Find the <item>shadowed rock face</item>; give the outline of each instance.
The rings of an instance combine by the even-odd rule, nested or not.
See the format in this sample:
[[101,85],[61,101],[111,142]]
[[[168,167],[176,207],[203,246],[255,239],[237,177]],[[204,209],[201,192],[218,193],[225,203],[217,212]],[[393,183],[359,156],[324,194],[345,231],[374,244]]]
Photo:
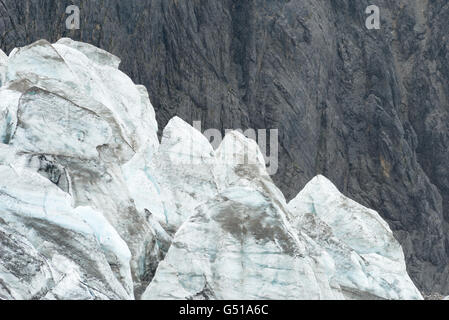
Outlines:
[[[25,45],[42,38],[53,41],[66,36],[96,45],[122,58],[121,68],[136,81],[147,86],[161,129],[174,114],[189,122],[201,119],[203,128],[279,128],[280,149],[278,174],[273,178],[290,200],[314,175],[321,173],[326,175],[347,195],[364,205],[375,209],[387,220],[404,249],[409,273],[418,286],[426,292],[449,293],[449,242],[447,238],[449,215],[449,82],[448,51],[449,9],[445,0],[375,1],[381,9],[381,30],[365,30],[365,11],[371,1],[339,0],[324,1],[274,0],[171,1],[164,0],[96,1],[0,0],[0,48],[8,53],[12,48]],[[73,3],[81,8],[81,28],[78,32],[65,30],[65,7]]]

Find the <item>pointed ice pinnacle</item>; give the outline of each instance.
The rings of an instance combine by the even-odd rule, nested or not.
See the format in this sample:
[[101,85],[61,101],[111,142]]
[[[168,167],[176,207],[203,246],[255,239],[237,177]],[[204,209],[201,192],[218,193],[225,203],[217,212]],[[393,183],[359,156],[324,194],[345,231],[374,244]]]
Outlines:
[[378,213],[359,204],[341,194],[335,186],[326,178],[322,176],[317,176],[311,180],[299,194],[288,204],[291,214],[292,224],[299,230],[305,231],[332,256],[336,264],[336,279],[342,289],[343,294],[349,298],[371,298],[376,297],[390,299],[422,299],[421,295],[412,282],[407,273],[403,251],[386,222],[382,220]]
[[8,58],[0,52],[0,72],[4,80],[0,89],[0,276],[0,299],[125,299],[142,298],[226,299],[418,299],[422,298],[407,274],[402,250],[388,226],[377,213],[346,198],[325,177],[315,177],[289,205],[267,173],[263,157],[256,143],[237,132],[229,132],[216,151],[202,134],[178,117],[172,119],[163,132],[162,143],[158,141],[155,114],[145,87],[136,85],[118,69],[120,59],[100,49],[68,39],[62,39],[53,45],[43,40],[13,51]]

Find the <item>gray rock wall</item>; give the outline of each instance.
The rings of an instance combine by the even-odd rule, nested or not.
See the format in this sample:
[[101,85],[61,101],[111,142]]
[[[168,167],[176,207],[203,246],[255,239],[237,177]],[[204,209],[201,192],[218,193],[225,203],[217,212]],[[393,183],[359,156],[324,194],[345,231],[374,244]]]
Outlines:
[[[449,35],[449,7],[445,0],[372,1],[360,0],[220,0],[138,0],[123,1],[115,0],[64,1],[48,0],[0,0],[0,48],[8,53],[13,47],[25,45],[42,38],[53,41],[66,36],[96,45],[122,58],[121,68],[136,81],[147,86],[161,129],[174,114],[189,122],[201,119],[203,128],[279,128],[280,168],[274,179],[288,197],[293,197],[316,174],[324,174],[351,198],[378,211],[389,223],[405,251],[409,273],[418,286],[426,292],[449,293],[449,257],[448,225],[449,217],[449,68],[448,63]],[[81,7],[81,30],[73,31],[65,30],[65,7],[73,3]],[[365,29],[365,7],[376,3],[381,9],[381,30]]]

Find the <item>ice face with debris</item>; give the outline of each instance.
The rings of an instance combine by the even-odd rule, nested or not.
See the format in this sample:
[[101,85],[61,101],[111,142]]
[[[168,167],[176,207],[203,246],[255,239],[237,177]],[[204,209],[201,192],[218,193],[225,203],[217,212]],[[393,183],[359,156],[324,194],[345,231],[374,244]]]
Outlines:
[[[117,58],[91,46],[65,38],[53,45],[43,40],[26,47],[13,50],[7,60],[5,76],[6,81],[0,89],[0,130],[1,142],[10,145],[21,155],[26,165],[69,195],[72,208],[90,207],[101,214],[126,244],[131,253],[129,263],[132,279],[132,287],[128,293],[132,298],[145,288],[154,272],[159,251],[152,226],[145,218],[145,213],[137,210],[127,188],[121,166],[133,157],[135,151],[148,145],[156,148],[159,143],[156,135],[157,129],[154,112],[144,88],[133,84],[129,78],[117,69]],[[117,275],[121,265],[115,262],[110,267]],[[118,244],[109,240],[102,247]]]
[[17,156],[14,148],[4,145],[0,145],[0,219],[0,278],[4,287],[0,287],[0,297],[19,299],[53,298],[74,299],[94,299],[98,298],[119,299],[131,299],[134,295],[130,267],[131,254],[126,244],[102,214],[89,207],[73,207],[70,195],[64,192],[53,183],[33,170],[23,166],[26,161],[24,157]]
[[193,212],[197,205],[206,201],[217,193],[217,186],[213,177],[215,161],[213,148],[204,136],[178,117],[173,117],[163,131],[162,141],[156,153],[150,148],[144,148],[133,157],[123,168],[129,189],[136,203],[137,208],[141,210],[147,210],[162,227],[173,235],[181,225]]
[[337,287],[332,287],[329,276],[334,273],[332,259],[324,254],[321,261],[315,260],[310,254],[307,242],[296,234],[289,225],[283,212],[272,200],[252,188],[235,186],[229,188],[199,207],[194,215],[182,225],[176,235],[165,259],[160,264],[153,280],[142,297],[146,299],[336,299],[343,298]]
[[346,198],[324,177],[315,177],[290,204],[268,175],[263,157],[256,142],[235,131],[228,133],[216,151],[202,134],[177,116],[164,128],[160,144],[157,137],[158,125],[146,89],[134,83],[118,69],[120,59],[94,46],[64,38],[53,44],[43,40],[13,51],[8,55],[0,53],[0,299],[340,299],[422,299],[421,295],[408,277],[401,248],[387,225],[377,213]]
[[0,49],[0,87],[2,86],[5,81],[6,73],[6,68],[8,56]]
[[[323,251],[318,249],[307,236],[298,234],[288,223],[285,211],[286,205],[283,195],[274,191],[274,186],[266,173],[264,161],[255,143],[237,132],[231,132],[225,138],[215,155],[208,143],[202,143],[199,148],[201,156],[196,164],[203,168],[203,177],[199,179],[197,174],[190,178],[180,171],[172,188],[184,188],[183,183],[196,184],[202,182],[214,194],[207,200],[190,197],[189,206],[194,207],[191,202],[196,201],[198,206],[191,211],[190,215],[175,234],[173,241],[164,260],[160,263],[154,278],[141,298],[148,299],[339,299],[343,298],[337,287],[332,286],[329,276],[334,272],[332,258]],[[185,164],[191,163],[192,157],[183,160],[177,157],[187,153],[178,151],[191,149],[189,137],[199,134],[194,128],[175,119],[180,132],[184,138],[174,141],[184,141],[185,145],[171,144],[178,147],[171,153],[174,162]],[[177,198],[181,207],[186,199]]]
[[373,210],[367,208],[346,197],[326,178],[322,176],[317,176],[309,182],[303,190],[288,204],[291,214],[291,221],[297,230],[305,230],[316,242],[330,253],[336,264],[336,279],[347,297],[355,296],[391,299],[421,299],[422,297],[407,274],[403,251],[386,222]]
[[[255,142],[246,138],[238,132],[230,132],[216,151],[214,173],[210,178],[219,187],[216,196],[200,205],[174,236],[172,244],[165,258],[160,264],[153,280],[143,295],[143,299],[422,299],[421,295],[411,281],[406,272],[402,250],[388,227],[375,212],[343,197],[329,181],[322,177],[316,177],[288,206],[284,197],[266,173],[265,164]],[[316,196],[321,204],[332,213],[334,223],[329,226],[314,215],[315,207],[302,199],[309,193]],[[323,182],[323,188],[310,189],[317,181]],[[342,240],[332,234],[334,228],[335,232]]]

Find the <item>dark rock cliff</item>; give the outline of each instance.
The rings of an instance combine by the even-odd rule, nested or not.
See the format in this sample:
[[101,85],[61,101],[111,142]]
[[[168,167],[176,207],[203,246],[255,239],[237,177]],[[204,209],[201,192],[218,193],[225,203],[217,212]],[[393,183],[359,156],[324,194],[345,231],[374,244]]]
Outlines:
[[[279,129],[280,152],[279,156],[280,166],[275,180],[289,198],[293,197],[309,179],[320,173],[326,175],[346,194],[362,204],[378,210],[389,223],[404,248],[411,277],[424,292],[449,293],[449,63],[449,5],[446,0],[369,0],[190,0],[132,0],[128,1],[110,0],[69,1],[43,0],[0,0],[0,48],[8,53],[13,47],[25,45],[42,38],[53,41],[65,36],[97,45],[123,58],[121,68],[136,81],[147,86],[161,127],[176,114],[187,121],[201,120],[203,128],[256,128]],[[65,30],[65,7],[73,3],[79,5],[81,12],[81,30],[73,31]],[[381,30],[365,29],[365,7],[374,3],[381,8]]]

